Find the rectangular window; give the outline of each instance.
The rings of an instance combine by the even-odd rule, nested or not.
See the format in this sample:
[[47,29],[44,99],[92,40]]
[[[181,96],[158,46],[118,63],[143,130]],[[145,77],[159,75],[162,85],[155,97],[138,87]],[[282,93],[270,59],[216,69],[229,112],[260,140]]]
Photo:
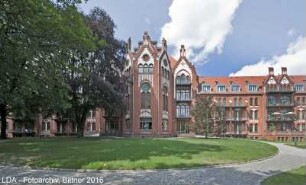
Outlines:
[[254,113],[254,119],[253,117],[254,120],[258,120],[258,110],[255,110]]
[[128,119],[126,121],[126,130],[131,130],[131,121],[132,120]]
[[225,86],[223,85],[219,85],[221,86],[217,86],[218,92],[225,92],[226,90]]
[[248,88],[249,91],[252,92],[256,92],[257,90],[257,85],[249,85]]
[[177,132],[180,133],[189,133],[189,127],[187,122],[182,121],[178,121],[177,126]]
[[304,85],[300,84],[296,85],[295,86],[295,91],[304,91]]
[[250,106],[253,106],[253,98],[250,98],[249,102]]
[[177,111],[176,110],[177,114],[177,117],[189,117],[190,115],[190,109],[189,105],[185,104],[179,104],[176,109]]
[[181,87],[177,87],[176,94],[176,99],[178,100],[185,101],[183,100],[187,101],[185,100],[189,101],[191,98],[190,87],[180,86]]
[[260,105],[258,103],[258,98],[253,99],[255,100],[255,106],[256,106]]
[[208,85],[202,84],[202,92],[210,92],[211,90],[211,89],[210,85]]
[[240,90],[240,86],[238,85],[232,85],[231,87],[231,91],[234,92],[239,92]]

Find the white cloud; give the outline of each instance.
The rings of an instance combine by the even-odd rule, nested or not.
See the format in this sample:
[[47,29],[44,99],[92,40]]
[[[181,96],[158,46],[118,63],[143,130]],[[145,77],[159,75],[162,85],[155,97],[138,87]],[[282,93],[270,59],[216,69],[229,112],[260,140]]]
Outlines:
[[181,44],[185,45],[187,55],[190,60],[195,63],[204,62],[207,58],[208,54],[216,52],[221,53],[226,37],[232,30],[231,22],[233,19],[235,12],[242,0],[173,0],[173,1],[169,9],[169,14],[171,21],[165,24],[162,28],[162,37],[166,38],[169,45],[175,46],[176,50],[175,56],[177,55]]
[[293,28],[289,30],[287,34],[289,36],[294,36],[296,32],[297,31]]
[[301,36],[294,42],[290,44],[289,45],[287,49],[286,53],[279,56],[274,56],[272,59],[268,60],[262,60],[255,64],[242,67],[238,72],[232,73],[231,72],[230,76],[242,76],[263,75],[267,75],[268,67],[274,67],[275,74],[279,74],[281,71],[281,67],[287,67],[288,73],[288,74],[295,75],[305,75],[306,73],[306,37]]

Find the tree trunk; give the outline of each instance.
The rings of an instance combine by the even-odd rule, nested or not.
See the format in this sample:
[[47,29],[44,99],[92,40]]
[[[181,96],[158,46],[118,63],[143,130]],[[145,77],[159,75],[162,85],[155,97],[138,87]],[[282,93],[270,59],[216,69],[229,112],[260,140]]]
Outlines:
[[6,105],[5,103],[1,103],[0,106],[1,123],[1,139],[6,139],[6,130],[7,126],[6,119]]
[[87,116],[87,114],[89,110],[88,108],[78,108],[80,109],[75,108],[75,118],[76,118],[75,120],[77,124],[78,129],[77,130],[77,137],[83,137],[84,135],[84,131],[85,123]]
[[80,122],[77,122],[77,137],[79,137],[79,138],[84,136],[84,123]]

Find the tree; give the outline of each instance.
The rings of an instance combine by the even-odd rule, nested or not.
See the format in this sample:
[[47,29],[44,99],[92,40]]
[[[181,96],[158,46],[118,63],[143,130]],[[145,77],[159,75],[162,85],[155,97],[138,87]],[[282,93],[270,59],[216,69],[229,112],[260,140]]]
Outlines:
[[216,105],[214,111],[215,111],[214,115],[215,119],[215,132],[217,136],[221,136],[222,134],[223,138],[226,131],[226,110],[224,106],[225,105],[219,104],[217,104],[217,107]]
[[26,115],[27,104],[31,103],[31,113],[39,113],[43,110],[60,109],[65,108],[69,105],[66,101],[69,97],[68,91],[69,87],[64,82],[64,78],[61,70],[69,67],[67,62],[72,51],[89,50],[94,48],[93,42],[94,38],[84,22],[75,5],[80,0],[59,0],[57,3],[51,0],[20,0],[16,1],[6,0],[0,1],[0,59],[1,63],[0,74],[0,104],[1,126],[1,138],[6,138],[6,117],[8,112],[19,112]]
[[225,133],[226,129],[226,114],[225,109],[222,105],[217,103],[210,95],[207,95],[203,96],[198,96],[196,102],[196,103],[192,112],[193,117],[194,117],[196,132],[200,134],[206,133],[205,134],[206,139],[208,137],[208,133],[212,133],[218,136]]
[[194,118],[195,123],[196,133],[202,134],[205,133],[205,137],[208,138],[208,133],[211,132],[211,131],[213,127],[213,110],[214,102],[212,97],[208,95],[206,96],[198,96],[193,110],[192,109],[192,114]]
[[124,83],[122,75],[126,52],[125,47],[125,43],[115,38],[114,33],[115,25],[112,19],[103,9],[96,8],[91,11],[89,15],[84,15],[85,21],[95,37],[96,37],[105,43],[97,42],[97,49],[92,52],[78,52],[69,60],[73,70],[65,71],[66,80],[70,87],[71,105],[72,119],[78,125],[78,137],[82,137],[84,134],[84,130],[86,118],[88,111],[97,108],[101,108],[105,110],[107,114],[120,114],[124,108],[122,93],[124,92]]

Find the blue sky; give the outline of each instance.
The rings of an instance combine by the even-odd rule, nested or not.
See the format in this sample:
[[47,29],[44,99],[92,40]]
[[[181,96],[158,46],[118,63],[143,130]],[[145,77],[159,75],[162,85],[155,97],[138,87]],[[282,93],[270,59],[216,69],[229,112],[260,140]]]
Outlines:
[[[196,68],[199,75],[212,76],[227,76],[232,73],[236,73],[242,75],[247,75],[248,71],[252,71],[255,75],[259,71],[268,71],[264,67],[271,65],[277,67],[284,65],[292,66],[291,71],[294,74],[306,74],[305,38],[306,28],[306,0],[242,0],[219,0],[222,4],[214,4],[216,0],[199,0],[190,6],[184,4],[192,1],[180,0],[90,0],[86,3],[81,5],[79,8],[87,14],[93,7],[98,6],[106,10],[113,19],[117,26],[116,35],[118,38],[126,40],[128,37],[132,37],[133,45],[136,46],[137,42],[141,39],[144,31],[148,31],[152,39],[160,42],[161,36],[168,36],[169,40],[170,50],[174,55],[180,42],[187,42],[187,54],[190,50],[190,58],[194,59]],[[191,35],[193,30],[179,26],[184,25],[191,27],[195,30],[202,30],[204,31],[194,35],[192,39],[187,34]],[[213,19],[218,16],[224,19],[218,26],[214,27],[219,18],[215,20]],[[297,69],[305,63],[305,70],[299,70]],[[210,43],[216,43],[211,49],[207,48]],[[189,34],[182,33],[176,33],[178,29]],[[204,8],[198,8],[198,14],[194,7],[202,7]],[[295,50],[288,54],[290,48]],[[218,35],[223,35],[221,41]],[[182,11],[185,17],[181,18]],[[200,40],[197,44],[191,40],[195,41]],[[197,28],[197,25],[202,25],[202,27]],[[305,61],[301,61],[304,55]],[[210,27],[216,29],[211,31]],[[290,54],[290,61],[287,59]],[[165,24],[169,24],[167,29]],[[250,68],[246,68],[247,64]],[[170,9],[172,13],[169,14]]]

